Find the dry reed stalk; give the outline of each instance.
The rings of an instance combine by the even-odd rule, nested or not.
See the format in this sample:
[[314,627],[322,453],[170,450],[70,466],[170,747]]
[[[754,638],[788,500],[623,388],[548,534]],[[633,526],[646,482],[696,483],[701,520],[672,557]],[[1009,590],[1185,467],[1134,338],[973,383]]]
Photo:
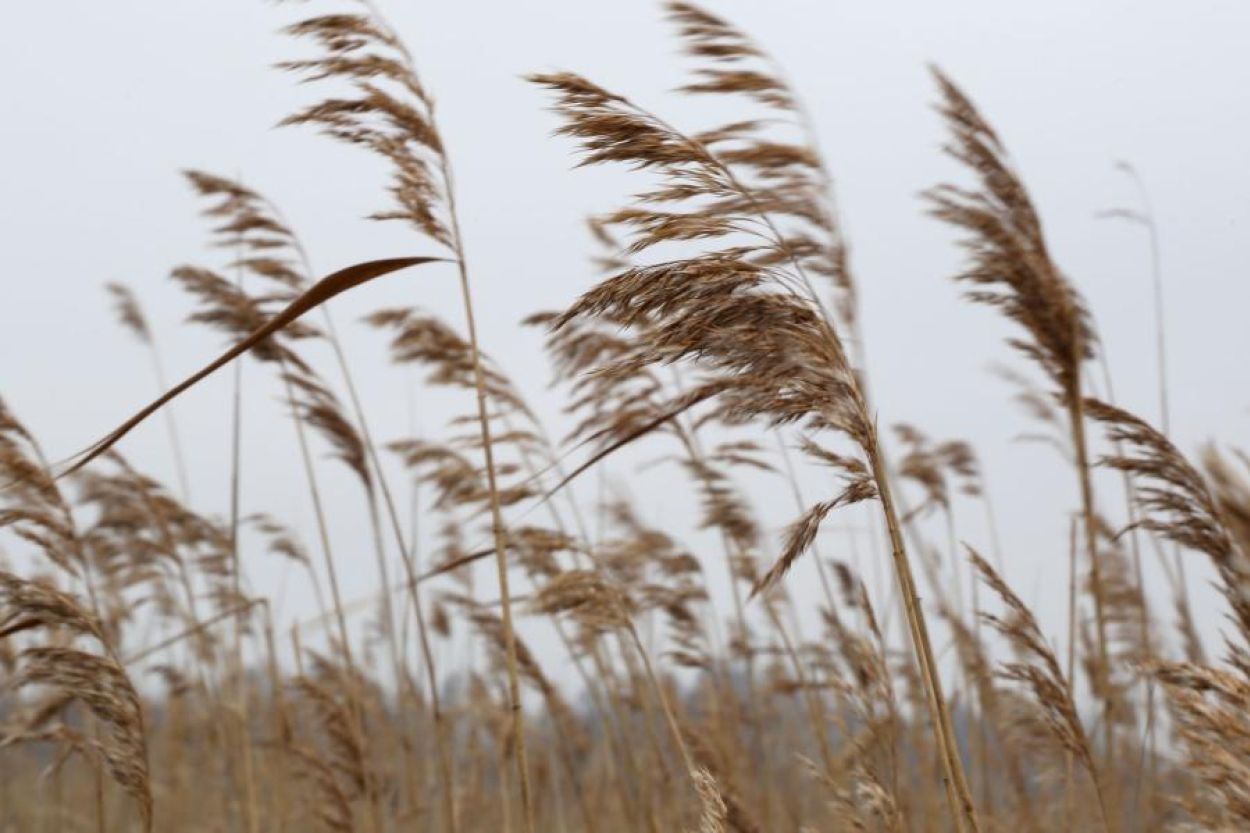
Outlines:
[[[1097,658],[1095,688],[1104,694],[1104,741],[1107,770],[1115,772],[1114,724],[1117,713],[1110,676],[1102,566],[1097,549],[1094,503],[1083,411],[1082,365],[1092,354],[1093,337],[1087,314],[1079,295],[1050,258],[1039,217],[997,134],[965,95],[948,77],[933,69],[942,97],[941,111],[953,138],[945,151],[975,173],[979,189],[971,191],[944,184],[928,191],[932,215],[964,231],[971,264],[955,279],[973,284],[970,300],[999,308],[1026,331],[1027,339],[1013,338],[1009,343],[1039,365],[1056,388],[1059,399],[1066,408],[1082,503],[1084,536],[1095,614]],[[1114,781],[1110,782],[1112,819],[1116,823]]]
[[[373,488],[366,465],[363,444],[341,412],[336,398],[312,376],[290,372],[285,361],[281,365],[283,381],[305,464],[306,476],[317,507],[320,503],[303,428],[305,423],[319,429],[335,448],[337,457],[345,462],[360,480],[366,493],[379,576],[384,587],[390,585],[381,544]],[[397,692],[402,690],[404,676],[389,594],[384,594],[381,615]],[[359,668],[353,660],[340,603],[336,602],[336,613],[349,680],[355,681]],[[363,704],[354,689],[348,693],[356,714],[355,727],[364,745],[365,741]],[[378,794],[370,790],[371,814],[375,830],[382,824]],[[323,549],[328,566],[334,563],[327,545]],[[323,539],[323,544],[328,545],[328,539]]]
[[1008,613],[1006,618],[984,613],[980,614],[990,626],[1007,640],[1019,658],[1017,662],[1004,664],[1000,673],[1006,679],[1020,684],[1029,691],[1032,701],[1047,732],[1082,765],[1094,786],[1097,795],[1104,828],[1109,829],[1112,825],[1092,747],[1081,721],[1073,695],[1071,679],[1062,672],[1053,650],[1048,646],[1032,613],[986,561],[969,548],[969,556],[986,584],[1006,605]]
[[[286,762],[287,752],[291,747],[293,731],[286,698],[282,694],[282,687],[274,637],[273,619],[269,604],[264,604],[264,629],[266,660],[266,670],[273,706],[274,743],[281,751],[280,761]],[[274,812],[279,820],[279,833],[286,829],[288,799],[285,788],[289,780],[287,771],[283,768],[278,778],[278,788],[274,791],[277,795],[270,794],[276,806]]]
[[292,35],[311,39],[324,49],[324,58],[284,63],[284,68],[304,72],[312,79],[339,77],[353,83],[360,98],[327,100],[285,119],[283,124],[311,124],[344,141],[366,147],[390,161],[394,167],[396,209],[375,215],[379,219],[398,219],[411,223],[415,229],[450,251],[457,266],[477,389],[478,417],[490,490],[497,570],[508,649],[508,673],[514,728],[514,750],[526,831],[533,831],[533,803],[526,759],[526,741],[515,648],[506,554],[506,536],[496,481],[494,451],[465,249],[459,223],[451,164],[436,123],[434,101],[421,84],[411,57],[394,32],[367,3],[364,15],[341,14],[310,18],[287,29]]
[[[576,763],[586,739],[579,736],[570,708],[523,641],[517,639],[517,658],[522,675],[541,695],[558,732],[557,756],[566,776],[573,788],[575,800],[585,829],[592,832],[597,827],[585,799],[581,778]],[[495,647],[501,656],[507,656],[502,621],[481,605],[474,605],[469,599],[458,600],[466,609],[470,620],[486,640]]]
[[[241,519],[243,400],[243,357],[233,364],[231,408],[229,497],[229,549],[234,598],[245,598],[242,585],[243,573],[239,549],[239,538]],[[241,615],[234,619],[234,657],[235,700],[233,707],[238,716],[238,731],[243,767],[245,821],[248,833],[256,833],[258,823],[256,807],[255,767],[250,739],[250,703],[247,693],[243,647],[244,621]],[[235,269],[235,289],[239,294],[244,294],[244,271],[237,263]],[[242,230],[234,232],[233,241],[237,259],[242,237]]]
[[1165,321],[1164,289],[1161,265],[1159,231],[1149,193],[1141,176],[1131,162],[1122,161],[1115,163],[1115,168],[1126,176],[1133,184],[1140,202],[1140,208],[1115,208],[1100,212],[1099,217],[1122,220],[1141,227],[1146,231],[1149,247],[1151,284],[1153,304],[1160,425],[1164,435],[1170,434],[1170,408],[1169,404],[1167,344]]
[[[837,603],[834,598],[832,586],[819,547],[813,541],[812,550],[822,591],[826,602],[825,617],[827,621],[836,621],[836,613]],[[776,438],[779,453],[782,459],[797,511],[801,512],[806,505],[791,458],[782,437],[779,433]],[[898,738],[897,720],[893,716],[893,701],[891,696],[890,701],[892,717],[888,722],[889,728],[888,744],[892,763],[897,752]],[[892,786],[891,801],[898,791],[897,773],[892,765]],[[842,721],[843,730],[847,731],[847,721],[843,716]],[[827,745],[827,740],[822,737],[822,747]],[[816,698],[820,704],[823,712],[823,700]],[[830,766],[826,763],[827,771]]]
[[[750,233],[751,245],[715,249],[695,257],[628,269],[587,293],[558,319],[556,328],[580,317],[602,317],[625,326],[642,325],[638,352],[596,371],[608,376],[651,364],[693,359],[712,378],[674,405],[673,415],[716,395],[721,419],[736,425],[758,418],[775,425],[808,419],[815,428],[839,431],[857,445],[867,461],[829,453],[849,483],[841,495],[814,508],[795,530],[785,554],[756,587],[776,581],[809,543],[819,520],[838,504],[859,502],[879,494],[893,545],[895,569],[906,600],[909,623],[945,770],[956,824],[977,829],[976,813],[955,745],[931,644],[910,571],[872,420],[838,337],[782,234],[759,207],[767,192],[753,192],[698,140],[681,133],[645,110],[571,72],[532,76],[532,80],[555,91],[566,123],[559,132],[581,138],[586,163],[627,162],[659,172],[666,184],[641,196],[636,206],[619,211],[610,220],[632,230],[634,253],[661,243],[719,240],[742,233],[757,218],[768,231]],[[670,207],[692,203],[694,210],[674,213]]]
[[1169,701],[1186,754],[1186,764],[1211,792],[1202,803],[1186,802],[1185,810],[1202,829],[1223,830],[1243,829],[1250,821],[1250,765],[1250,728],[1246,717],[1250,710],[1250,686],[1243,668],[1237,672],[1185,663],[1154,663],[1149,670],[1159,678]]
[[[1150,267],[1153,303],[1160,426],[1164,435],[1169,435],[1171,418],[1169,400],[1167,343],[1165,321],[1164,289],[1161,262],[1159,231],[1149,193],[1143,180],[1132,163],[1121,161],[1114,166],[1131,180],[1138,194],[1140,209],[1119,208],[1101,212],[1099,216],[1124,220],[1146,230],[1149,245]],[[1168,575],[1173,584],[1177,607],[1190,644],[1199,645],[1193,632],[1189,593],[1185,571],[1179,548],[1173,546],[1173,574]],[[1153,677],[1146,676],[1148,690],[1147,701],[1152,775],[1157,763],[1154,746],[1154,720]],[[1201,651],[1190,648],[1189,652],[1193,658],[1201,658]],[[1134,530],[1132,537],[1136,560],[1137,538]],[[1108,400],[1115,404],[1110,392],[1110,378],[1108,373]],[[1126,491],[1131,492],[1131,482],[1125,475]],[[1135,521],[1130,509],[1130,523]]]
[[[552,616],[552,620],[565,651],[573,661],[576,672],[592,699],[600,721],[606,721],[608,710],[596,680],[586,671],[580,654],[564,626],[562,618]],[[538,546],[547,556],[546,548],[568,546],[575,557],[582,555],[581,548],[565,533],[563,521],[552,503],[547,503],[553,523],[558,531],[554,543],[541,534]],[[597,826],[590,821],[590,812],[586,806],[582,793],[581,781],[566,762],[569,770],[569,779],[573,785],[581,814],[589,831]],[[531,478],[537,477],[538,473],[523,443],[519,447],[525,469]],[[556,688],[548,683],[539,686],[546,700],[551,702]],[[548,706],[553,715],[567,724],[567,708],[552,709]],[[540,569],[529,569],[530,580],[537,585]],[[596,655],[599,651],[599,640],[591,640],[590,651]],[[561,760],[567,761],[569,757],[561,744]],[[550,456],[552,451],[544,438],[543,446]],[[525,548],[526,536],[522,535],[519,543]],[[531,560],[522,556],[522,563],[528,565]],[[565,729],[561,733],[566,737],[573,736]]]
[[[1077,624],[1077,572],[1078,534],[1079,520],[1074,515],[1069,521],[1069,575],[1067,599],[1067,653],[1066,678],[1071,686],[1075,680]],[[1073,770],[1075,757],[1072,749],[1067,749],[1067,777],[1065,791],[1065,819],[1070,825],[1074,816],[1073,812],[1074,794]]]

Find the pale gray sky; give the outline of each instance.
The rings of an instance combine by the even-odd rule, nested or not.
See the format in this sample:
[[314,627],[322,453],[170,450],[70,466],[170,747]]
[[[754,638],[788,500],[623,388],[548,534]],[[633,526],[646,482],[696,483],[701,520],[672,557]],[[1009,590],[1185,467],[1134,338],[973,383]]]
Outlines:
[[[746,28],[782,61],[812,110],[835,175],[862,293],[872,384],[883,424],[911,421],[937,438],[972,438],[988,465],[1009,557],[1009,576],[1026,599],[1064,598],[1067,514],[1077,500],[1072,476],[1048,449],[1011,442],[1027,425],[985,368],[992,361],[1021,364],[1001,342],[1008,330],[991,311],[965,303],[949,279],[961,258],[949,231],[924,216],[917,192],[959,172],[938,150],[943,137],[926,63],[939,64],[974,98],[1011,149],[1043,215],[1054,255],[1090,301],[1108,346],[1119,402],[1150,420],[1158,418],[1147,246],[1139,229],[1092,219],[1099,209],[1130,203],[1135,193],[1111,163],[1131,159],[1150,188],[1162,234],[1175,437],[1187,452],[1209,438],[1250,445],[1246,360],[1250,353],[1250,168],[1249,5],[1242,2],[818,2],[709,2],[708,7]],[[0,391],[57,458],[80,449],[154,393],[144,354],[115,323],[101,286],[108,280],[129,282],[147,307],[174,378],[212,357],[220,339],[182,321],[190,308],[166,275],[181,262],[221,265],[178,169],[195,167],[242,178],[281,205],[324,273],[362,259],[432,251],[404,229],[361,220],[383,203],[381,166],[308,131],[271,127],[311,94],[269,65],[300,51],[275,31],[310,7],[238,0],[80,2],[7,4],[0,144],[0,212],[8,287],[0,313]],[[682,123],[689,106],[669,93],[687,68],[655,4],[557,1],[437,3],[385,0],[378,3],[407,41],[440,105],[441,122],[456,168],[485,345],[554,420],[560,402],[544,393],[549,373],[536,336],[516,326],[526,312],[565,304],[590,283],[583,215],[613,207],[638,183],[621,172],[573,171],[569,144],[548,136],[555,124],[542,95],[518,77],[534,70],[574,69]],[[384,279],[336,307],[379,436],[403,436],[408,418],[407,377],[387,366],[381,342],[353,322],[382,303],[419,303],[461,322],[451,274],[431,270]],[[308,534],[308,508],[273,389],[254,366],[250,370],[245,505],[293,520]],[[177,413],[190,453],[196,508],[224,512],[227,492],[228,373],[180,400]],[[351,483],[339,477],[331,491],[338,541],[360,548],[363,517]],[[142,467],[172,478],[162,425],[155,420],[122,446]],[[662,486],[633,489],[652,516],[684,534],[689,512]],[[366,592],[373,582],[372,557],[352,551],[349,595]],[[447,412],[444,400],[420,398],[421,426],[438,430]],[[261,590],[277,587],[277,568],[261,559],[248,570]],[[790,520],[790,504],[764,502],[770,527]],[[294,582],[285,604],[301,616],[312,607]],[[1062,619],[1060,602],[1042,606],[1047,629],[1056,633]],[[965,535],[974,543],[985,536],[970,508]],[[1109,482],[1103,501],[1120,508],[1122,494]]]

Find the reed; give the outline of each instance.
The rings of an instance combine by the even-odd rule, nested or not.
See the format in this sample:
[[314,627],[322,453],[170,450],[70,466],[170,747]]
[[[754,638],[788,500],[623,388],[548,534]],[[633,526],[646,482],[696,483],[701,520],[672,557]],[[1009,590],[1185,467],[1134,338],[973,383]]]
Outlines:
[[[153,333],[173,331],[121,283],[107,288],[120,324],[145,347],[161,394],[83,452],[52,465],[29,426],[0,404],[0,830],[383,830],[762,833],[777,830],[921,831],[1246,829],[1250,816],[1250,455],[1223,442],[1188,450],[1172,433],[1157,251],[1154,276],[1160,427],[1112,403],[1109,363],[1077,284],[1060,270],[1023,179],[988,120],[946,75],[935,73],[949,146],[972,180],[927,191],[928,211],[958,232],[966,259],[955,279],[1021,330],[1010,342],[1041,376],[1002,371],[1030,417],[1024,434],[1055,448],[1076,471],[1079,509],[1033,506],[1038,523],[1069,531],[1048,542],[1054,565],[1069,560],[1067,595],[1048,610],[1027,604],[1022,561],[998,530],[995,503],[1016,498],[1030,471],[988,477],[984,444],[932,438],[921,402],[908,423],[883,423],[870,399],[859,290],[830,165],[796,85],[761,43],[726,19],[685,1],[662,8],[690,70],[676,90],[683,126],[573,72],[529,76],[554,98],[558,134],[578,145],[581,165],[624,165],[634,195],[589,220],[594,259],[581,295],[522,322],[541,331],[554,391],[534,400],[508,369],[524,357],[485,350],[484,307],[516,297],[499,276],[470,271],[452,167],[447,138],[405,43],[370,1],[325,0],[330,12],[302,15],[284,31],[306,54],[278,65],[318,90],[282,124],[311,127],[382,161],[386,203],[371,219],[401,222],[428,254],[362,260],[318,280],[305,241],[261,187],[201,171],[186,172],[224,261],[171,269],[189,319],[226,339],[221,354],[169,389]],[[182,457],[201,440],[178,432],[169,403],[233,362],[232,448],[218,450],[231,489],[220,519],[190,505],[208,494]],[[364,396],[357,334],[384,341],[416,411],[426,393],[456,403],[448,423],[383,437],[383,403]],[[239,441],[275,402],[300,458],[289,487],[308,491],[310,543],[240,473],[265,470],[267,443]],[[328,308],[344,294],[403,270],[419,300],[426,280],[456,280],[455,316],[407,301],[337,325]],[[1183,570],[1212,577],[1228,620],[1221,658],[1209,659],[1188,601]],[[131,432],[161,410],[167,421],[173,488],[122,448]],[[1156,609],[1140,548],[1154,549],[1174,599]],[[1100,500],[1101,468],[1120,479],[1128,509]],[[249,355],[249,382],[272,393],[243,402],[237,362]],[[313,618],[284,615],[296,587],[312,595]],[[365,564],[369,588],[348,599],[344,576]],[[281,586],[252,585],[266,559],[278,561]],[[1118,215],[1161,234],[1148,207]],[[889,561],[895,587],[868,581]],[[778,488],[798,517],[776,517]],[[1086,378],[1097,357],[1105,378]]]

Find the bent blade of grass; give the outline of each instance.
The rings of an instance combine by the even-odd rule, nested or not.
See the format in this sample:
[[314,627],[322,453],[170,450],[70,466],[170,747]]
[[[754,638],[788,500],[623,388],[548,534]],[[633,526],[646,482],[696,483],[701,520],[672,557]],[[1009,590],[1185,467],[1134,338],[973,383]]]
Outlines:
[[429,257],[407,257],[367,261],[335,272],[315,284],[262,326],[200,370],[139,411],[99,441],[63,463],[66,467],[55,475],[59,479],[74,473],[108,450],[132,430],[173,399],[301,316],[345,292],[381,276],[412,266],[435,262],[447,262],[447,258]]

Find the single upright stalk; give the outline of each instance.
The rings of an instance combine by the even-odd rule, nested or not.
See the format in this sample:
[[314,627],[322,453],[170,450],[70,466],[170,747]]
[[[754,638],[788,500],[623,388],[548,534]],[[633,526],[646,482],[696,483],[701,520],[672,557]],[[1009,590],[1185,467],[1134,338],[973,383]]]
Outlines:
[[957,831],[980,831],[975,806],[959,755],[957,744],[944,697],[937,663],[907,554],[883,459],[875,435],[866,450],[877,487],[891,545],[892,557],[914,647],[926,691],[935,734],[945,771],[947,796],[951,804]]
[[521,796],[525,833],[534,833],[534,818],[526,749],[524,717],[520,700],[520,681],[508,575],[506,535],[498,490],[485,376],[482,365],[465,254],[456,210],[451,168],[446,156],[441,156],[442,172],[446,188],[453,243],[466,319],[466,325],[474,368],[478,416],[488,480],[497,572],[501,602],[501,618],[504,631],[515,761]]
[[[238,538],[241,519],[241,445],[242,418],[242,360],[234,363],[233,383],[229,535],[233,590],[236,600],[243,598]],[[256,833],[257,827],[252,751],[248,739],[248,701],[242,641],[243,625],[241,615],[234,620],[234,640],[240,732],[242,752],[246,826],[249,833]],[[243,276],[241,266],[237,271],[236,283],[241,288]]]
[[1103,724],[1108,770],[1114,766],[1114,703],[1110,688],[1104,597],[1100,560],[1097,550],[1097,534],[1093,506],[1093,497],[1084,421],[1082,400],[1078,390],[1069,399],[1069,412],[1081,493],[1085,549],[1090,565],[1091,593],[1094,599],[1098,657],[1097,681],[1102,688],[1105,699],[1105,711]]
[[1093,507],[1093,497],[1079,381],[1074,393],[1069,396],[1069,410],[1079,478],[1081,487],[1084,540],[1090,567],[1091,593],[1094,597],[1098,655],[1095,679],[1101,686],[1105,702],[1102,725],[1105,750],[1104,772],[1110,806],[1105,814],[1110,830],[1118,830],[1118,798],[1114,720],[1116,716],[1115,696],[1111,686],[1109,657],[1107,645],[1104,593],[1099,556],[1097,552],[1097,535]]
[[[1153,294],[1157,369],[1159,393],[1160,423],[1163,434],[1170,437],[1171,418],[1169,401],[1164,296],[1159,235],[1151,201],[1143,180],[1131,166],[1126,166],[1126,170],[1137,186],[1144,209],[1143,215],[1149,243]],[[1172,552],[1175,571],[1177,579],[1177,593],[1180,597],[1182,608],[1188,609],[1189,597],[1184,570],[1184,560],[1181,555],[1179,546],[1173,545]],[[1150,773],[1153,780],[1156,761],[1155,755],[1153,678],[1149,679],[1147,700],[1149,732]],[[1145,617],[1145,595],[1144,586],[1139,578],[1139,585],[1144,621]],[[1140,557],[1134,559],[1140,573]],[[1136,534],[1132,540],[1136,547]],[[1143,624],[1144,635],[1147,630]]]
[[[1171,437],[1170,425],[1171,421],[1167,365],[1166,335],[1164,316],[1164,302],[1159,237],[1152,207],[1144,184],[1134,171],[1132,176],[1138,187],[1145,207],[1145,220],[1150,246],[1152,283],[1153,287],[1157,364],[1160,405],[1160,425],[1164,435]],[[1175,572],[1182,605],[1188,610],[1189,597],[1183,559],[1179,547],[1174,545],[1172,551]]]
[[286,754],[289,750],[291,738],[291,724],[278,667],[274,636],[272,611],[267,601],[263,604],[266,654],[266,665],[273,708],[272,716],[279,754],[275,767],[279,772],[274,798],[275,808],[273,812],[277,816],[279,832],[285,831],[287,824],[287,812],[288,802],[286,792],[291,770],[287,762]]
[[1170,420],[1169,391],[1167,377],[1167,358],[1164,317],[1164,302],[1159,239],[1158,232],[1150,199],[1143,182],[1133,168],[1128,170],[1138,189],[1144,206],[1143,218],[1149,242],[1154,309],[1157,369],[1159,388],[1161,426],[1165,435],[1170,433]]
[[[1122,472],[1122,480],[1124,485],[1130,543],[1139,612],[1139,636],[1146,660],[1154,659],[1155,653],[1150,628],[1150,622],[1137,527],[1138,521],[1134,499],[1133,479],[1129,472]],[[1133,780],[1137,797],[1142,795],[1143,772],[1153,784],[1156,769],[1154,676],[1144,674],[1142,682],[1145,692],[1146,716],[1138,767]],[[1108,360],[1104,349],[1099,355],[1107,401],[1114,405],[1115,400]],[[1120,444],[1116,441],[1116,454],[1120,456]],[[1161,559],[1161,563],[1166,572],[1167,562]]]
[[[340,649],[345,664],[351,671],[355,670],[337,576],[320,489],[316,477],[303,420],[297,412],[293,412],[293,424],[310,497],[322,556],[330,586],[334,617],[341,643]],[[295,406],[295,395],[287,376],[286,366],[283,362],[281,373],[288,402]]]
[[[1077,520],[1074,516],[1070,521],[1069,542],[1069,575],[1067,620],[1068,630],[1067,657],[1067,680],[1070,688],[1073,684],[1075,670],[1076,644],[1076,605],[1077,545]],[[1066,756],[1065,820],[1068,825],[1072,824],[1073,815],[1074,761],[1074,754],[1069,750]]]
[[657,692],[657,698],[667,725],[671,733],[688,774],[692,776],[697,770],[697,766],[686,742],[669,699],[655,671],[648,652],[643,645],[633,621],[628,620],[626,630],[635,650],[642,662],[649,684]]

